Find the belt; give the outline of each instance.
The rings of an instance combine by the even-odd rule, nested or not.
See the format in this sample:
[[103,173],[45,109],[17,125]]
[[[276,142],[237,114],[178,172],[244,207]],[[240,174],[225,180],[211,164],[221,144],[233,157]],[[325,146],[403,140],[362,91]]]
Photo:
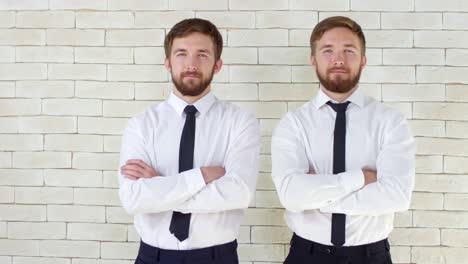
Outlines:
[[318,252],[331,255],[342,256],[358,256],[356,255],[365,256],[369,256],[374,255],[380,252],[389,251],[390,247],[387,239],[368,244],[353,246],[338,247],[320,244],[303,238],[294,233],[291,242],[291,247],[301,248],[299,249],[305,250],[311,253]]

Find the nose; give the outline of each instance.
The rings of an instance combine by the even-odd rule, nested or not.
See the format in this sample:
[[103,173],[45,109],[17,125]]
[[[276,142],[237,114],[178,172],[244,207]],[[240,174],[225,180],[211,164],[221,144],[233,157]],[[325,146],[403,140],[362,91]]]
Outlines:
[[343,66],[344,64],[344,56],[340,53],[336,53],[333,58],[333,65],[336,66]]
[[185,70],[188,71],[196,71],[198,62],[197,63],[196,56],[190,55],[186,57],[188,58],[187,59],[185,65]]

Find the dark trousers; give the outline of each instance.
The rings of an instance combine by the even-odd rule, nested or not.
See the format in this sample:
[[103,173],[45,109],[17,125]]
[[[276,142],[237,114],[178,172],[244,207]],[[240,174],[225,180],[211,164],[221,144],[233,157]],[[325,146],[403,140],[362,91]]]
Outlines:
[[305,239],[294,234],[292,238],[290,251],[284,263],[287,264],[392,264],[390,253],[390,247],[387,239],[382,240],[374,243],[363,245],[337,248],[333,246],[324,245]]
[[237,247],[237,241],[235,240],[225,244],[205,248],[190,250],[167,250],[151,246],[141,241],[138,255],[135,261],[135,264],[238,264]]

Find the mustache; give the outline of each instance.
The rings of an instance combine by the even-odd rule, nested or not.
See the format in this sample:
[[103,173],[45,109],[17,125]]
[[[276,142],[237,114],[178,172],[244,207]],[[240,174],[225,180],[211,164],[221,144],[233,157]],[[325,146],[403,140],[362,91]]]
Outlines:
[[187,72],[182,72],[181,75],[182,78],[188,76],[201,77],[202,75],[202,74],[196,71],[185,71]]
[[327,71],[329,72],[337,70],[342,71],[348,72],[349,71],[348,68],[344,67],[335,67],[331,68]]

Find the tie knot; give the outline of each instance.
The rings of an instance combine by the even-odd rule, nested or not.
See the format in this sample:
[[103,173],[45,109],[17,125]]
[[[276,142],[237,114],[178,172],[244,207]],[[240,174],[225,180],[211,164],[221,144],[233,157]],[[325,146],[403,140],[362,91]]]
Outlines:
[[197,111],[196,107],[192,105],[187,105],[184,110],[184,111],[187,115],[191,114],[195,114]]
[[349,101],[342,103],[337,104],[333,103],[330,101],[328,101],[327,104],[331,106],[334,111],[342,113],[346,112],[346,110],[350,102]]

